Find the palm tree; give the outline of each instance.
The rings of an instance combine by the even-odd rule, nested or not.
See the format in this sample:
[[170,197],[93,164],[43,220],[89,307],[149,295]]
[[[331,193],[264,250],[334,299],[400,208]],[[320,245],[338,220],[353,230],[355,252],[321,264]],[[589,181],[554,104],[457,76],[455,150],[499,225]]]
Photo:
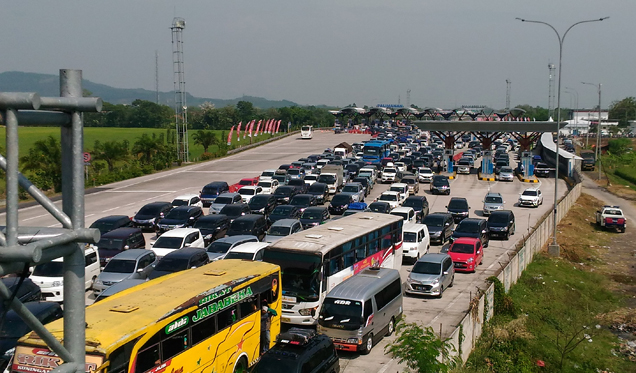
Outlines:
[[29,150],[28,154],[20,158],[23,171],[31,171],[35,184],[43,190],[50,189],[52,186],[56,192],[61,191],[62,178],[61,163],[61,146],[59,141],[52,136],[48,136],[45,140],[39,140],[34,143],[33,147]]
[[200,130],[193,135],[194,144],[200,145],[204,148],[204,153],[207,153],[210,146],[218,144],[218,139],[213,132]]
[[163,135],[157,136],[153,132],[152,137],[145,133],[141,137],[137,139],[132,148],[132,152],[138,156],[144,164],[148,164],[152,163],[153,157],[159,152],[164,151],[164,139]]
[[94,158],[97,160],[101,160],[107,163],[109,172],[114,171],[115,162],[127,159],[129,155],[129,143],[126,139],[121,142],[115,141],[109,141],[102,143],[97,140],[94,145]]

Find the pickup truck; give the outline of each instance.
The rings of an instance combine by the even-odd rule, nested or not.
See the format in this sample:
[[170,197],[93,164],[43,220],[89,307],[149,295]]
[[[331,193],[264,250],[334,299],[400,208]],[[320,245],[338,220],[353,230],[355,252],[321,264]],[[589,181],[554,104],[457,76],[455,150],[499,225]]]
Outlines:
[[624,234],[626,227],[626,219],[622,211],[619,206],[603,206],[603,209],[597,210],[595,215],[596,219],[596,223],[601,227],[608,229],[614,229]]

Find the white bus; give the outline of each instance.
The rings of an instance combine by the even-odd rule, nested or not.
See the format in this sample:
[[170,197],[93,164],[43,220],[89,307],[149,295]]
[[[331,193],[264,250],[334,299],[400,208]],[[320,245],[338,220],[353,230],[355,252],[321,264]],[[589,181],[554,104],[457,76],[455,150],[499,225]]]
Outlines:
[[368,267],[380,267],[400,269],[402,258],[402,231],[403,219],[395,215],[365,212],[355,214],[284,237],[270,245],[265,251],[263,260],[281,266],[282,275],[283,305],[281,319],[283,323],[302,325],[313,325],[317,324],[321,304],[328,292],[343,281]]
[[301,127],[301,139],[312,139],[313,135],[313,127],[309,125],[306,125]]

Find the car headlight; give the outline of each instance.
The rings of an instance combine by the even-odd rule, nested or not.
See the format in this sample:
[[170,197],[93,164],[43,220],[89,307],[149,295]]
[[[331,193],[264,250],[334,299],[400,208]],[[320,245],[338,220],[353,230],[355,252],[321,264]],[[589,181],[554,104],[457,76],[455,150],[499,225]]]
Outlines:
[[467,262],[467,263],[471,263],[474,262],[474,258],[472,257],[468,259]]
[[438,231],[430,233],[430,235],[436,237],[436,236],[440,236],[442,232],[441,231]]
[[259,212],[264,212],[265,210],[265,208],[262,208],[257,211]]
[[349,338],[347,341],[347,343],[354,344],[361,344],[362,342],[363,341],[359,338]]
[[317,307],[313,307],[315,308],[300,309],[299,312],[299,314],[302,316],[314,316],[311,314],[315,314]]
[[15,347],[14,347],[10,349],[5,352],[4,355],[9,357],[14,355],[15,351]]
[[99,278],[95,280],[95,285],[103,285],[103,283]]
[[61,281],[53,281],[52,286],[55,287],[59,286],[63,286],[63,280],[59,280]]
[[432,285],[434,286],[439,284],[439,278],[436,278],[435,280],[431,282],[431,286]]

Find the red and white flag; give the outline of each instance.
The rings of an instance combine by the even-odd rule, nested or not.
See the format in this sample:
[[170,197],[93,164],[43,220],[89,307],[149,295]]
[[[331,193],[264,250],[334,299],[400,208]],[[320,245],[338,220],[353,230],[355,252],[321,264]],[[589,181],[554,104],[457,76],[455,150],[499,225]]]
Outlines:
[[255,136],[258,136],[260,127],[262,122],[262,120],[259,120],[258,124],[257,125],[256,131],[255,132]]
[[237,141],[241,142],[240,141],[240,133],[242,122],[243,121],[239,122],[237,129]]
[[230,131],[228,135],[227,144],[227,145],[231,145],[231,138],[233,133],[234,127],[235,126],[232,126]]
[[280,132],[279,131],[279,128],[282,120],[278,120],[276,128],[276,133]]
[[268,126],[268,133],[271,134],[273,132],[272,129],[273,124],[274,120],[272,119],[271,118]]
[[255,123],[255,120],[252,120],[249,125],[249,137],[252,137],[252,133],[253,127]]

